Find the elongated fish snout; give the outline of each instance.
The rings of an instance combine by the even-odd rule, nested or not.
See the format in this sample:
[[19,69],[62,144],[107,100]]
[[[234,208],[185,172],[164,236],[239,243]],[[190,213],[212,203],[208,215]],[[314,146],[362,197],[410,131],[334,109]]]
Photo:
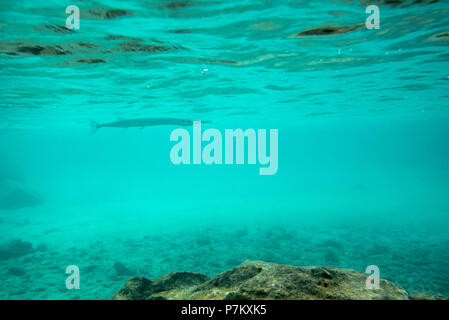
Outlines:
[[100,125],[96,122],[92,120],[90,121],[91,127],[91,131],[89,135],[91,136],[96,133],[96,132],[100,127]]

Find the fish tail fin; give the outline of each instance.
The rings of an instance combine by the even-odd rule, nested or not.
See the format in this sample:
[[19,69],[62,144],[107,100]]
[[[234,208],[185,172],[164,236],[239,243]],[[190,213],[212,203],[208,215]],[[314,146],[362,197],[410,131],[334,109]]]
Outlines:
[[90,122],[91,126],[91,130],[90,135],[91,136],[96,133],[96,132],[100,127],[100,125],[96,122],[92,120]]

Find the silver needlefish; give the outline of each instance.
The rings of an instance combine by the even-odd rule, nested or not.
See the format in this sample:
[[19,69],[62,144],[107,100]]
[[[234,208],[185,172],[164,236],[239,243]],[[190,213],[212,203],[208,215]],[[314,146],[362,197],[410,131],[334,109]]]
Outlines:
[[[99,129],[103,127],[107,127],[124,128],[124,129],[132,127],[138,127],[142,128],[150,126],[170,125],[181,126],[189,126],[193,125],[193,120],[186,119],[170,118],[140,118],[136,119],[121,119],[117,121],[113,122],[100,124],[94,121],[91,121],[91,130],[90,135],[92,135]],[[201,121],[204,123],[210,123],[210,121]]]

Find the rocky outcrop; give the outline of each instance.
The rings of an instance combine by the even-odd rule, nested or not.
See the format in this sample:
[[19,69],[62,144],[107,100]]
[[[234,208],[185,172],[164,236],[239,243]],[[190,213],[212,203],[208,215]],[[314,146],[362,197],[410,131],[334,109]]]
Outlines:
[[111,8],[100,7],[96,8],[90,9],[87,12],[87,18],[109,19],[113,19],[125,16],[131,15],[134,13],[130,10],[118,9]]
[[15,210],[27,207],[32,207],[40,205],[43,201],[37,195],[22,189],[18,188],[13,190],[5,196],[0,198],[0,209],[5,210]]
[[160,297],[158,293],[163,292],[168,292],[174,290],[182,290],[194,287],[208,281],[210,277],[201,273],[185,272],[173,272],[151,281],[143,277],[135,277],[128,280],[123,288],[112,298],[115,300],[138,300],[157,299]]
[[78,63],[93,64],[101,63],[105,63],[107,62],[101,59],[96,59],[92,58],[94,59],[81,59],[77,60]]
[[9,179],[0,180],[0,210],[14,210],[41,205],[44,201],[37,193],[30,189],[25,185],[19,182]]
[[440,33],[434,36],[438,37],[436,38],[449,37],[449,32],[442,32],[444,33]]
[[2,245],[0,245],[0,261],[3,260],[7,260],[15,258],[19,258],[28,254],[36,252],[30,242],[24,241],[18,239]]
[[75,32],[75,30],[69,29],[65,26],[57,25],[42,25],[44,26],[39,26],[32,28],[37,31],[42,31],[47,30],[51,31],[55,33],[64,34],[70,34]]
[[131,276],[136,274],[137,273],[133,270],[132,270],[122,263],[120,262],[115,262],[113,266],[113,267],[115,271],[116,275],[121,276]]
[[414,294],[409,294],[409,299],[412,300],[448,300],[444,296],[436,294],[417,293],[412,293]]
[[333,36],[348,33],[359,29],[364,25],[354,25],[352,26],[329,26],[317,28],[310,29],[302,31],[292,36],[293,37],[297,37],[318,36]]
[[145,43],[140,39],[116,35],[104,37],[104,40],[118,40],[118,44],[114,42],[112,46],[103,44],[103,45],[85,42],[69,42],[58,45],[52,45],[40,43],[18,41],[20,42],[0,42],[0,53],[16,56],[67,56],[79,54],[87,57],[76,60],[77,63],[91,64],[100,63],[106,63],[105,57],[109,54],[115,52],[138,53],[159,53],[174,50],[187,49],[179,45],[166,44],[161,41],[152,39],[150,44]]
[[24,56],[42,56],[40,55],[61,56],[68,55],[72,53],[68,48],[68,45],[49,45],[36,43],[32,42],[28,43],[20,42],[1,42],[1,48],[0,53],[11,55]]
[[401,8],[410,6],[415,5],[426,5],[433,4],[439,2],[439,0],[374,0],[376,1],[370,0],[361,0],[361,4],[366,6],[371,4],[382,5],[389,5],[389,6],[394,8],[401,7]]
[[438,297],[429,295],[417,294],[411,296],[402,288],[384,279],[380,280],[380,289],[367,289],[365,283],[367,278],[367,274],[352,270],[327,267],[301,267],[289,265],[281,265],[259,261],[246,261],[237,267],[211,278],[203,274],[187,272],[174,272],[152,281],[142,277],[131,278],[113,299],[120,300],[184,299],[189,300],[203,299],[208,300],[228,299],[233,300],[273,299],[294,300],[403,300]]

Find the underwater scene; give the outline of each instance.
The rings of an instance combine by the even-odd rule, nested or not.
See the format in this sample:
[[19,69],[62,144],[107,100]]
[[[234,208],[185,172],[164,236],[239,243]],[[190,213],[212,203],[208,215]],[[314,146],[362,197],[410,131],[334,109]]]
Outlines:
[[[204,280],[248,262],[242,266],[263,265],[320,266],[320,273],[327,281],[336,275],[328,270],[355,270],[368,277],[367,270],[377,270],[381,277],[411,294],[449,296],[449,0],[316,1],[296,0],[170,0],[26,1],[0,0],[0,234],[0,299],[111,299],[136,275],[151,280],[177,270],[204,274]],[[292,298],[286,285],[277,296],[259,292],[258,298]],[[308,298],[341,298],[337,292]],[[68,283],[73,270],[77,275],[75,288]],[[241,292],[233,298],[247,297]]]

